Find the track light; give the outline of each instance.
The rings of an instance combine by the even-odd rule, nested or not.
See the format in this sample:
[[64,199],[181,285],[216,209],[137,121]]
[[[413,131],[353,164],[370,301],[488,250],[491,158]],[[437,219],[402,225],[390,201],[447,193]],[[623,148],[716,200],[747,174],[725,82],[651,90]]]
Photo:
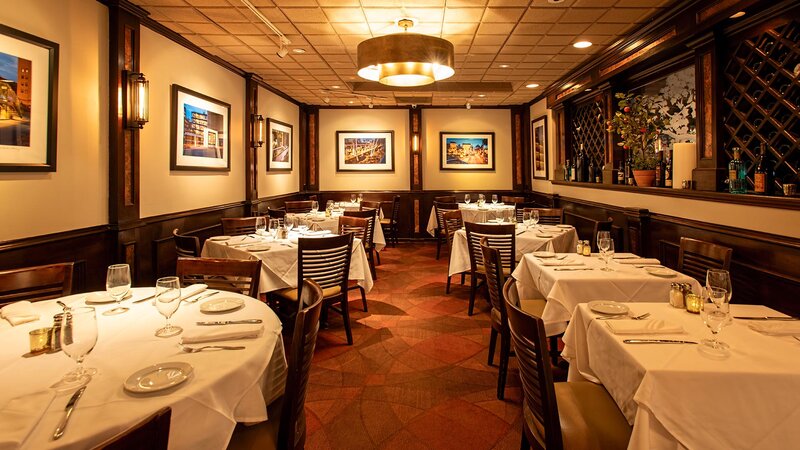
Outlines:
[[471,109],[471,104],[472,103],[468,102],[466,104],[466,109],[469,110]]
[[288,46],[290,42],[286,39],[282,37],[280,40],[280,47],[278,51],[276,53],[278,57],[283,58],[288,54],[289,50]]

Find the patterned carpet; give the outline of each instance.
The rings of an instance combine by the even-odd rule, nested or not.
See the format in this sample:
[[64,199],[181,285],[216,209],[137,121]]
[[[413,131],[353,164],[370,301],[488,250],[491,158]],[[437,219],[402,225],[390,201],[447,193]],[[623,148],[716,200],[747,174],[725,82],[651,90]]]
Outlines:
[[497,355],[494,366],[487,366],[489,334],[489,304],[480,297],[476,303],[476,313],[471,317],[467,316],[469,289],[454,278],[450,296],[445,294],[447,255],[436,261],[434,244],[402,243],[396,248],[387,248],[381,254],[382,265],[378,266],[378,279],[368,297],[369,312],[363,313],[357,291],[352,291],[350,305],[355,345],[346,345],[341,319],[336,313],[331,313],[329,328],[320,332],[312,366],[306,404],[308,431],[306,448],[313,449],[471,449],[519,449],[521,424],[521,389],[515,359],[511,358],[505,401],[496,400]]

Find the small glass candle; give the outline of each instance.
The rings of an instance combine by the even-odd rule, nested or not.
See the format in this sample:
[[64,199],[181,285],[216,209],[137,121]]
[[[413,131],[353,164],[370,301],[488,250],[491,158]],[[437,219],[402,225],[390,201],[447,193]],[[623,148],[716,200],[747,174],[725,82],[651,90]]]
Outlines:
[[703,307],[703,302],[700,296],[696,294],[692,293],[688,293],[685,297],[686,310],[691,313],[695,314],[699,314]]
[[29,332],[30,346],[30,353],[32,354],[41,353],[49,350],[49,343],[51,332],[51,328],[39,328],[41,329],[36,329]]
[[582,255],[583,253],[583,249],[584,245],[582,240],[578,240],[577,243],[576,248],[576,252],[578,255]]
[[584,240],[583,242],[582,255],[585,256],[591,256],[591,245],[588,240]]

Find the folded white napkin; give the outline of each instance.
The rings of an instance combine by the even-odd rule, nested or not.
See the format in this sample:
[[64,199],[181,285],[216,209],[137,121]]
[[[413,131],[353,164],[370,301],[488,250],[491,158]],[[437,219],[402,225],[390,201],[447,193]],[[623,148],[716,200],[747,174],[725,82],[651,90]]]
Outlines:
[[546,232],[557,232],[559,233],[565,231],[564,229],[558,227],[552,226],[548,226],[544,225],[546,226],[540,226],[541,230],[545,231]]
[[576,261],[568,259],[559,260],[555,259],[548,259],[541,262],[543,266],[585,266],[584,262],[580,261]]
[[44,415],[55,397],[55,391],[50,390],[36,392],[12,399],[0,409],[0,450],[17,449],[21,447]]
[[800,321],[771,322],[765,321],[766,322],[750,323],[747,325],[752,329],[761,333],[769,335],[782,336],[800,336]]
[[41,317],[36,312],[30,301],[18,301],[7,305],[0,309],[0,315],[14,326],[21,324],[38,320]]
[[640,258],[638,259],[632,259],[614,260],[616,263],[621,264],[646,265],[660,265],[660,260],[653,258]]
[[190,297],[198,294],[206,290],[209,287],[205,284],[200,283],[194,284],[181,289],[181,299],[184,300]]
[[640,259],[641,257],[632,253],[616,253],[612,256],[614,260],[629,259]]
[[604,321],[613,334],[635,334],[639,335],[652,334],[673,334],[685,332],[682,326],[669,322],[657,319],[649,320],[612,320]]
[[264,329],[263,325],[245,324],[239,325],[229,325],[219,326],[201,327],[184,331],[182,338],[182,344],[191,344],[231,340],[248,339],[257,338],[262,334]]

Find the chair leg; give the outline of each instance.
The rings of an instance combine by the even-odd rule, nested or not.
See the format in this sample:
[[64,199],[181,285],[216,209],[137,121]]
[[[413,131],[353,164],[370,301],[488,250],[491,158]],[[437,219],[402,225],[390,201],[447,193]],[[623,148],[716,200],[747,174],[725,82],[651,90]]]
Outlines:
[[451,278],[448,274],[446,285],[446,294],[449,294],[450,292]]
[[466,274],[467,273],[463,272],[461,274],[461,285],[464,285],[465,283],[465,278]]
[[470,317],[473,313],[477,288],[477,278],[475,275],[471,275],[470,297],[469,300],[468,314]]
[[439,232],[438,233],[438,229],[435,234],[436,234],[435,239],[436,237],[437,250],[436,255],[436,259],[439,260],[440,258],[441,244],[441,240]]
[[500,356],[497,391],[497,397],[500,401],[504,399],[504,393],[507,375],[510,347],[510,337],[508,332],[500,334]]
[[363,306],[363,310],[364,312],[368,312],[367,304],[367,300],[365,294],[365,289],[361,286],[359,284],[358,288],[361,294],[361,297]]
[[325,303],[324,304],[324,300],[323,300],[323,304],[321,309],[320,320],[321,324],[321,328],[326,328],[328,324],[328,309],[329,305]]
[[525,424],[523,422],[522,428],[521,439],[520,450],[530,450],[531,446],[528,440],[525,428]]
[[369,267],[373,280],[377,280],[377,273],[376,273],[374,257],[373,250],[371,247],[367,252]]
[[348,345],[353,345],[353,339],[351,329],[349,312],[348,297],[346,293],[342,296],[341,305],[341,310],[347,341]]
[[497,338],[497,331],[493,326],[490,331],[490,339],[488,357],[488,365],[491,366],[493,362]]
[[549,339],[549,348],[550,346],[549,352],[552,364],[557,365],[560,354],[558,350],[558,336],[551,336]]
[[380,256],[380,252],[379,252],[376,250],[375,249],[375,254],[377,265],[381,265]]

